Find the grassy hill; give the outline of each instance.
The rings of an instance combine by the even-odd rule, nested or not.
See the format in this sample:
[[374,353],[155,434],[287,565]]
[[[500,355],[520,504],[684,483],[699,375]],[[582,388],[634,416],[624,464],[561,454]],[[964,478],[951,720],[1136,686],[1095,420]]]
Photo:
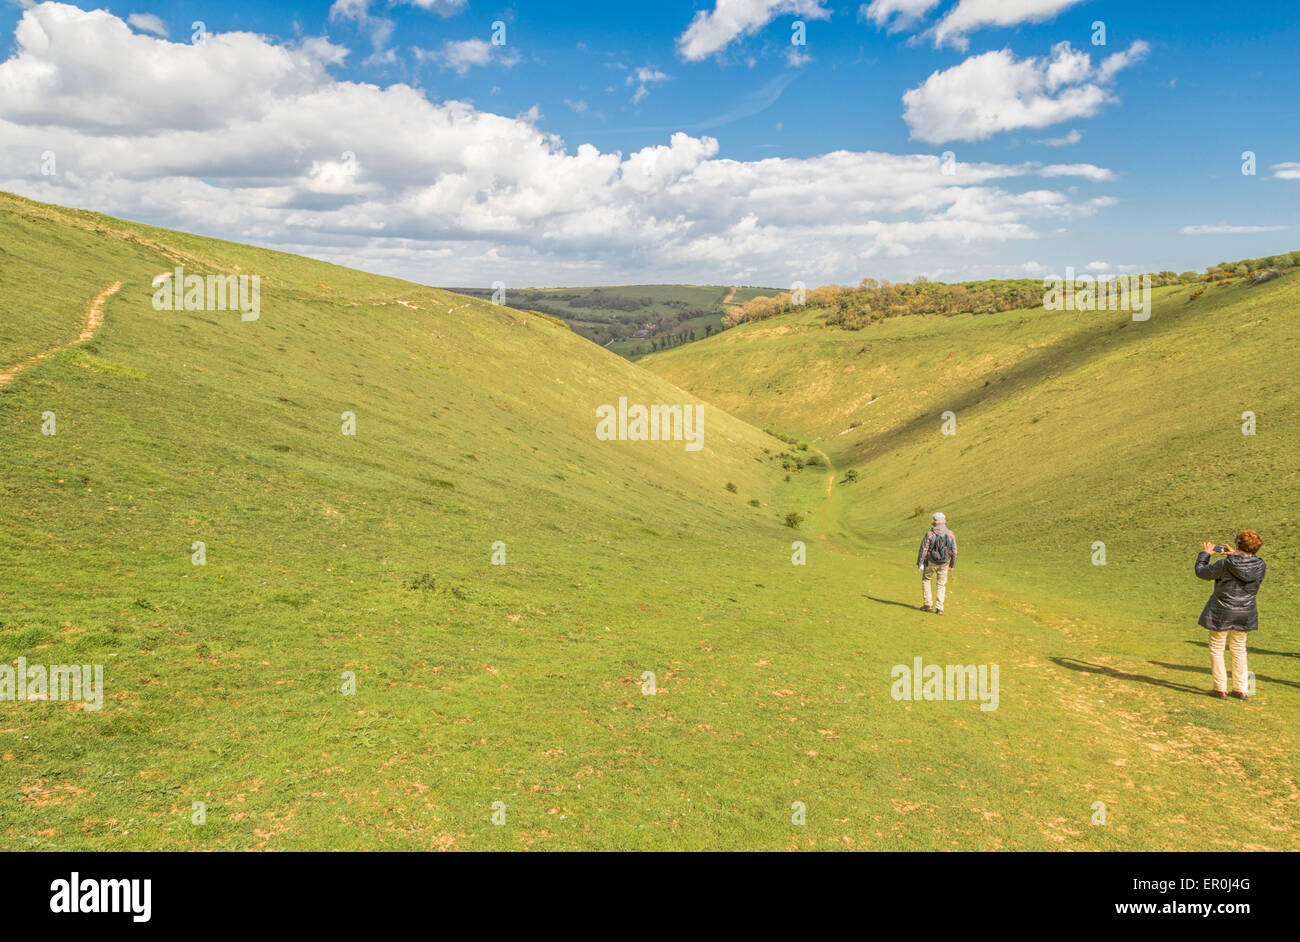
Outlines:
[[[710,332],[724,329],[723,315],[728,309],[755,298],[779,294],[778,289],[746,286],[646,285],[507,290],[504,303],[517,309],[541,312],[561,319],[577,333],[623,357],[635,359],[652,351],[656,346],[690,341],[691,331],[698,340]],[[491,298],[492,289],[452,288],[469,296]]]
[[[773,440],[743,423],[709,411],[702,452],[674,443],[597,442],[594,433],[597,404],[693,402],[683,392],[590,344],[549,318],[282,254],[155,229],[7,197],[0,198],[0,297],[7,363],[76,335],[90,300],[112,281],[123,281],[95,338],[22,373],[0,391],[4,494],[0,530],[0,641],[9,662],[106,664],[108,699],[101,713],[68,710],[55,703],[0,703],[6,801],[0,831],[3,846],[460,846],[474,830],[491,845],[520,846],[544,830],[576,841],[591,818],[565,825],[545,813],[592,768],[607,778],[587,785],[595,799],[627,774],[641,782],[652,757],[620,757],[625,738],[666,724],[639,694],[641,672],[652,669],[671,688],[672,663],[697,649],[702,613],[729,625],[753,605],[712,561],[756,540],[784,541],[778,510],[764,506],[785,486],[775,468],[755,460]],[[238,312],[155,312],[151,278],[183,262],[189,272],[256,272],[262,276],[261,319],[243,323]],[[493,800],[505,799],[522,826],[507,832],[486,824]],[[191,802],[206,801],[213,813],[206,830],[189,825]],[[340,696],[342,671],[357,673],[357,696]],[[670,606],[675,624],[666,636],[651,628]],[[40,434],[43,412],[57,414],[57,435]],[[356,436],[341,435],[343,412],[356,413]],[[207,565],[191,564],[193,542],[206,543]],[[495,541],[506,543],[506,566],[491,565]]]
[[[1134,321],[1128,313],[1029,310],[980,315],[898,317],[853,332],[823,326],[824,310],[741,325],[706,343],[647,358],[646,366],[736,415],[810,438],[843,469],[857,468],[871,499],[856,501],[849,531],[876,538],[911,537],[913,509],[945,504],[962,517],[971,535],[997,545],[1016,543],[1066,559],[1078,552],[1079,540],[1107,539],[1110,562],[1136,563],[1154,549],[1162,560],[1182,560],[1183,547],[1248,522],[1270,533],[1270,554],[1292,562],[1300,551],[1289,505],[1300,493],[1292,475],[1300,401],[1288,379],[1288,365],[1300,352],[1300,333],[1289,316],[1300,296],[1300,269],[1265,284],[1157,289],[1150,321]],[[943,412],[954,412],[956,434],[942,435]],[[1256,415],[1256,435],[1242,434],[1244,412]]]
[[[905,320],[851,333],[825,330],[811,319],[754,323],[647,361],[668,380],[593,345],[547,317],[297,257],[0,196],[0,371],[76,340],[94,299],[119,281],[93,337],[29,366],[0,388],[0,645],[5,663],[104,664],[104,709],[57,701],[0,702],[0,847],[7,849],[822,849],[1295,848],[1297,649],[1285,441],[1294,441],[1294,399],[1284,387],[1295,279],[1161,300],[1147,325],[1023,314]],[[1261,692],[1248,703],[1211,701],[1196,616],[1207,589],[1190,579],[1191,539],[1224,538],[1242,521],[1264,532],[1271,570],[1252,662]],[[603,442],[593,434],[599,404],[695,402],[697,394],[736,413],[706,407],[703,451],[672,442]],[[262,313],[154,310],[152,277],[181,263],[188,272],[260,274]],[[895,701],[890,670],[918,656],[928,663],[1001,665],[1001,704]],[[927,513],[942,502],[964,542],[947,616],[918,613],[912,555]],[[1260,434],[1243,442],[1216,431],[1252,406]],[[1261,373],[1251,396],[1227,383],[1245,362]],[[938,439],[938,407],[957,410],[958,436]],[[788,457],[820,451],[835,461],[787,471]],[[812,441],[806,452],[759,431],[763,424]],[[1108,566],[1087,564],[1092,539],[1108,540]],[[942,367],[957,377],[941,396],[927,372]],[[794,540],[806,541],[807,565],[791,565]],[[1091,826],[1097,800],[1108,805],[1108,825]],[[44,412],[56,413],[57,435],[41,435]],[[356,436],[341,435],[343,412],[355,413]],[[806,518],[797,533],[781,524],[791,511]],[[863,479],[838,485],[851,465]]]
[[[1294,814],[1296,729],[1289,718],[1300,705],[1297,500],[1296,445],[1300,438],[1300,401],[1289,375],[1300,348],[1293,312],[1300,301],[1300,270],[1271,282],[1158,288],[1150,321],[1136,322],[1125,312],[1050,312],[1039,309],[982,315],[897,317],[854,331],[824,326],[828,311],[815,309],[736,327],[713,339],[647,358],[643,365],[735,415],[806,439],[859,480],[835,485],[837,501],[826,522],[837,540],[858,548],[878,565],[908,571],[930,512],[943,508],[960,538],[964,559],[954,578],[957,610],[978,606],[956,629],[979,646],[1003,626],[980,627],[982,605],[998,600],[1030,618],[1034,631],[1001,641],[1011,658],[1053,690],[1041,705],[1056,735],[1097,759],[1078,773],[1097,793],[1108,779],[1145,793],[1181,823],[1187,847],[1214,846],[1212,822],[1178,803],[1249,789],[1263,808]],[[1196,692],[1209,687],[1204,634],[1195,624],[1209,586],[1193,578],[1191,563],[1202,540],[1229,540],[1241,526],[1260,530],[1271,569],[1261,595],[1262,626],[1249,657],[1262,695],[1236,713],[1208,709]],[[1244,412],[1255,413],[1256,435],[1242,434]],[[1105,543],[1106,565],[1093,565],[1094,542]],[[955,435],[943,435],[944,412],[955,414]],[[1142,745],[1134,756],[1117,745],[1134,738]],[[950,619],[942,634],[957,642]]]

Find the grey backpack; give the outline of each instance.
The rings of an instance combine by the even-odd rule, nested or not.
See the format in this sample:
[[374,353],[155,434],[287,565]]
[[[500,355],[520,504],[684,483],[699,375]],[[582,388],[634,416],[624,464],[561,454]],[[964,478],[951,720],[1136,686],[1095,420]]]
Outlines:
[[950,536],[946,531],[942,533],[936,532],[927,556],[929,562],[939,565],[950,562],[952,553],[952,546]]

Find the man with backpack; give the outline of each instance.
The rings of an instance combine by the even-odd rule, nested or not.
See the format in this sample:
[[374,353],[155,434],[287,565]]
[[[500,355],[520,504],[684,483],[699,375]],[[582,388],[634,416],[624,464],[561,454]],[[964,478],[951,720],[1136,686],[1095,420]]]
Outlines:
[[[924,536],[918,553],[917,564],[922,576],[922,591],[923,603],[921,610],[927,612],[932,611],[942,615],[945,601],[947,577],[950,569],[955,569],[957,550],[955,535],[946,527],[946,517],[941,511],[933,515],[931,527]],[[931,582],[934,578],[936,604],[932,604]]]

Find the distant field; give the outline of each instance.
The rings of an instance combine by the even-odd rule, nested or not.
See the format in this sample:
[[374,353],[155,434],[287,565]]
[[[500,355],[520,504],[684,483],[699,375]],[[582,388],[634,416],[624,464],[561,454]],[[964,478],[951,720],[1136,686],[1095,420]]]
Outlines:
[[[546,313],[565,321],[575,332],[625,358],[634,359],[651,352],[656,345],[674,345],[691,342],[723,329],[722,314],[730,306],[758,297],[777,295],[781,289],[744,286],[735,287],[682,285],[633,285],[598,287],[506,290],[505,304],[518,309]],[[469,288],[448,289],[474,297],[491,298],[493,289]]]

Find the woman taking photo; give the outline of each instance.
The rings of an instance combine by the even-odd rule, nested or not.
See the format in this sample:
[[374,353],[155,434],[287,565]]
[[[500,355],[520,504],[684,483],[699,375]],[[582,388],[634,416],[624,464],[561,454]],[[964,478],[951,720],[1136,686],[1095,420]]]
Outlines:
[[[1258,628],[1256,596],[1266,569],[1264,561],[1255,556],[1264,541],[1254,530],[1242,530],[1236,537],[1235,548],[1205,543],[1195,565],[1195,573],[1199,578],[1215,581],[1215,588],[1200,617],[1198,624],[1209,630],[1209,646],[1214,689],[1209,693],[1220,700],[1228,696],[1224,656],[1225,642],[1232,654],[1233,696],[1243,700],[1248,698],[1248,676],[1245,634]],[[1216,553],[1224,553],[1223,558],[1211,563],[1209,558]]]

